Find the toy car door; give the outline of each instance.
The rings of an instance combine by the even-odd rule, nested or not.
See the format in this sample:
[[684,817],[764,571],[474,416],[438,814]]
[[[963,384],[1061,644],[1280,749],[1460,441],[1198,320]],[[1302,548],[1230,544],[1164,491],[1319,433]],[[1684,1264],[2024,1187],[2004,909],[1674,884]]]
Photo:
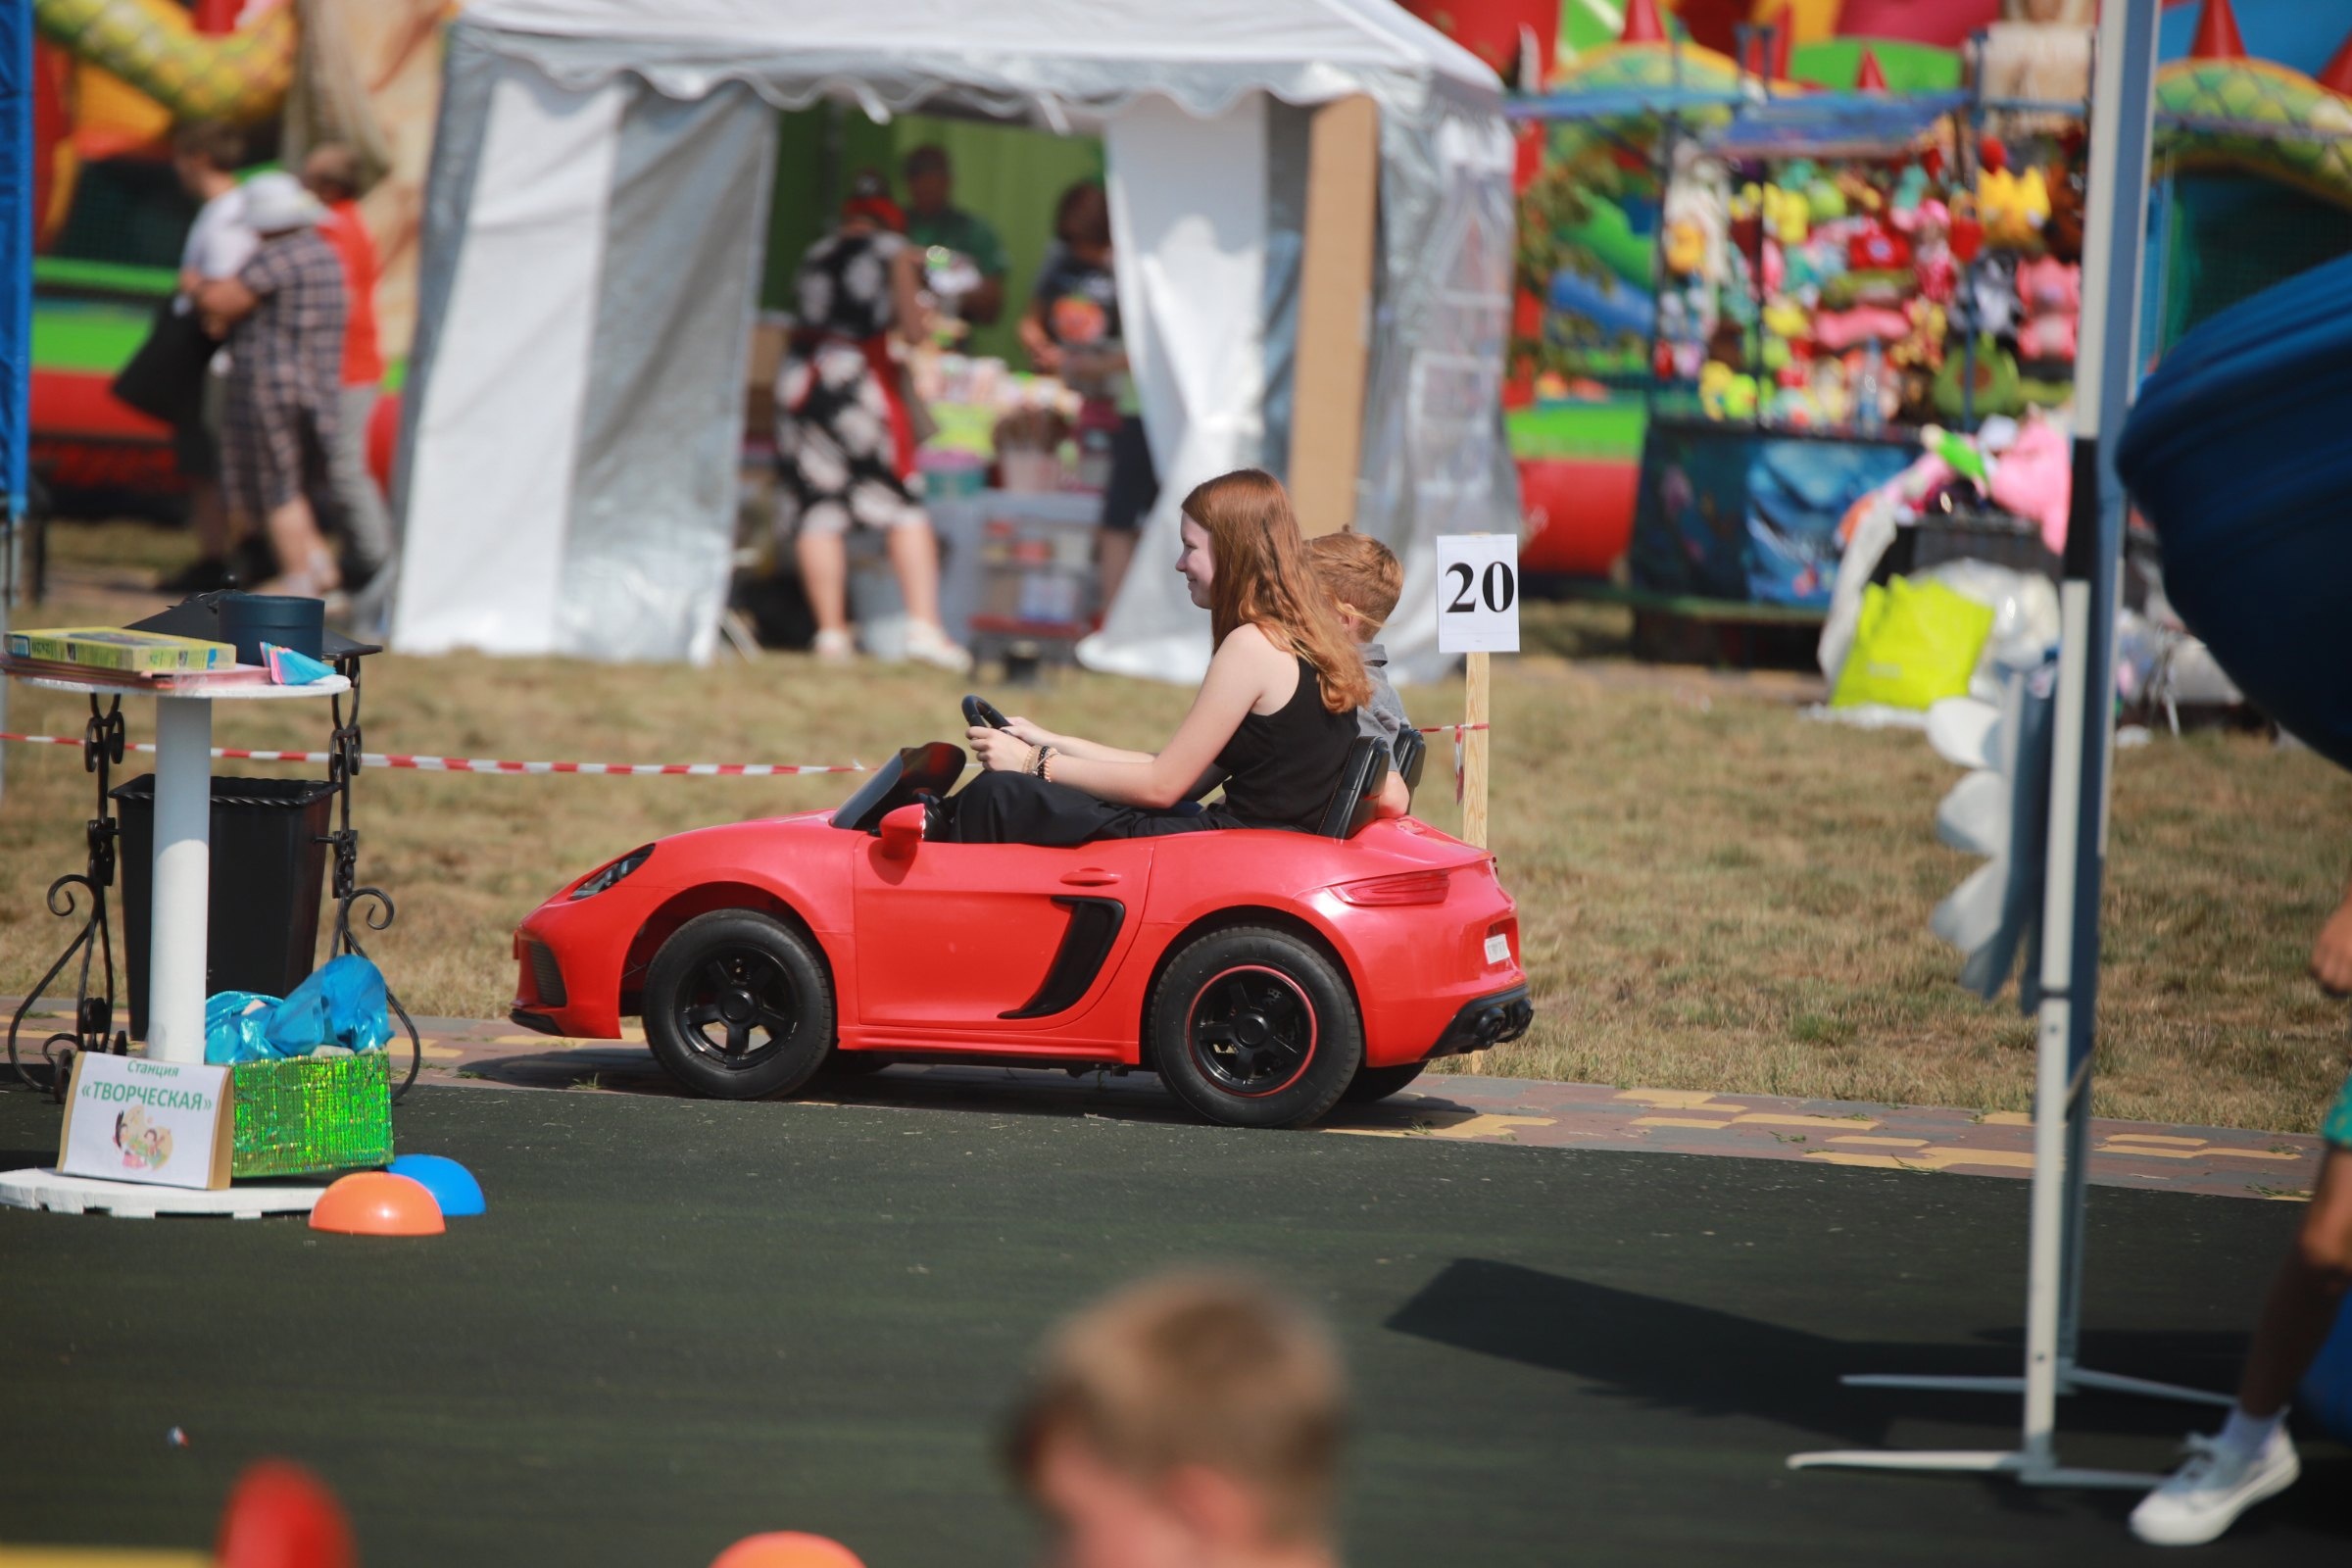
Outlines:
[[1069,849],[924,842],[904,861],[886,858],[877,840],[857,858],[853,872],[858,1021],[862,1024],[935,1029],[974,1037],[1048,1029],[1075,1014],[1098,990],[1133,940],[1151,871],[1152,840],[1119,840]]

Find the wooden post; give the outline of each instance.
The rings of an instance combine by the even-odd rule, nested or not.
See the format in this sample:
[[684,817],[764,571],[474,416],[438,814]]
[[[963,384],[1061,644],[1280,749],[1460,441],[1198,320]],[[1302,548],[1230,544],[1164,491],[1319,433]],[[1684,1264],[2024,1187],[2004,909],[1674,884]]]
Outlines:
[[1490,655],[1481,651],[1465,654],[1465,681],[1466,693],[1462,760],[1463,773],[1462,837],[1469,844],[1485,849],[1489,834],[1489,776]]
[[[1482,651],[1465,654],[1465,704],[1462,738],[1462,840],[1480,848],[1486,848],[1489,834],[1489,748],[1490,681],[1490,655]],[[1474,1075],[1485,1073],[1486,1051],[1477,1051],[1459,1057],[1461,1072]]]

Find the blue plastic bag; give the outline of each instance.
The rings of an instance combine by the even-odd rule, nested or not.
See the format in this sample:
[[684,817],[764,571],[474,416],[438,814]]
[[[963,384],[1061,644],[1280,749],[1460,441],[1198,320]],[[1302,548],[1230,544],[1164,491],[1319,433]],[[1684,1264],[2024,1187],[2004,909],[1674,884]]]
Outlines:
[[381,973],[371,961],[351,954],[333,959],[311,975],[284,1000],[247,992],[224,992],[208,1000],[206,1010],[206,1062],[219,1065],[301,1057],[328,1044],[356,1052],[387,1049],[390,1035],[386,990]]
[[222,992],[208,998],[205,1012],[206,1046],[205,1059],[209,1064],[223,1065],[276,1059],[279,1054],[270,1045],[266,1029],[279,999],[252,992]]

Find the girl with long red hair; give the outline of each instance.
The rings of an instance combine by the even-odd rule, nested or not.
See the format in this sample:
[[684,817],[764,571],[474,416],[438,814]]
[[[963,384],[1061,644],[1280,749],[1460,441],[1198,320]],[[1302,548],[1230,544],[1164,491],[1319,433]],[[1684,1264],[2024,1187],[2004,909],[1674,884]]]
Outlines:
[[[1285,490],[1270,473],[1247,468],[1206,481],[1183,503],[1177,567],[1195,604],[1211,612],[1215,653],[1193,707],[1169,743],[1155,754],[1128,751],[1050,731],[1026,718],[1012,717],[1004,730],[976,725],[967,736],[985,771],[955,800],[955,836],[961,841],[1073,845],[1094,840],[1240,827],[1314,830],[1338,784],[1369,686],[1359,656],[1306,562],[1303,542]],[[1177,809],[1223,782],[1223,803],[1195,810]]]

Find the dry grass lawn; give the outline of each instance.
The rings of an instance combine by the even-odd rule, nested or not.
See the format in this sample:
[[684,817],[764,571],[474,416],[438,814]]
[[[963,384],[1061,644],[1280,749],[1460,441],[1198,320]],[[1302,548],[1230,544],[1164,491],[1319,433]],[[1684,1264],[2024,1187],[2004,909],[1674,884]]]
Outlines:
[[[1799,718],[1797,683],[1640,666],[1612,655],[1625,630],[1606,611],[1530,606],[1530,653],[1496,662],[1494,845],[1520,908],[1540,1017],[1527,1041],[1492,1054],[1490,1071],[1568,1080],[2022,1110],[2030,1103],[2032,1029],[2011,1004],[1982,1005],[1954,984],[1958,958],[1926,933],[1929,908],[1976,863],[1934,841],[1933,808],[1955,776],[1914,733],[1859,733]],[[2303,958],[2352,856],[2352,781],[2311,756],[2247,735],[2203,735],[2120,754],[2107,898],[2098,1102],[2102,1113],[2190,1123],[2310,1131],[2345,1070],[2344,1016],[2303,978]],[[368,673],[368,742],[376,751],[607,760],[839,761],[956,732],[958,679],[878,666],[840,676],[797,656],[697,669],[602,666],[557,660],[374,659]],[[370,946],[416,1011],[501,1016],[510,998],[512,923],[568,874],[651,837],[699,824],[828,804],[848,780],[444,776],[402,772],[362,775],[363,874],[397,897],[399,923]],[[48,962],[65,925],[39,912],[42,886],[78,863],[88,782],[72,751],[8,747],[0,818],[0,994],[21,993]],[[175,537],[116,526],[60,530],[61,588],[20,625],[129,618],[137,603],[110,587],[178,554]],[[995,693],[1002,705],[1117,743],[1152,745],[1181,716],[1183,690],[1076,675],[1036,694]],[[221,707],[217,745],[322,747],[324,707]],[[77,734],[79,700],[16,688],[7,729]],[[1459,683],[1409,690],[1407,704],[1424,724],[1459,714]],[[1439,748],[1420,811],[1442,828],[1458,825]],[[132,703],[132,738],[152,738],[152,712]]]

